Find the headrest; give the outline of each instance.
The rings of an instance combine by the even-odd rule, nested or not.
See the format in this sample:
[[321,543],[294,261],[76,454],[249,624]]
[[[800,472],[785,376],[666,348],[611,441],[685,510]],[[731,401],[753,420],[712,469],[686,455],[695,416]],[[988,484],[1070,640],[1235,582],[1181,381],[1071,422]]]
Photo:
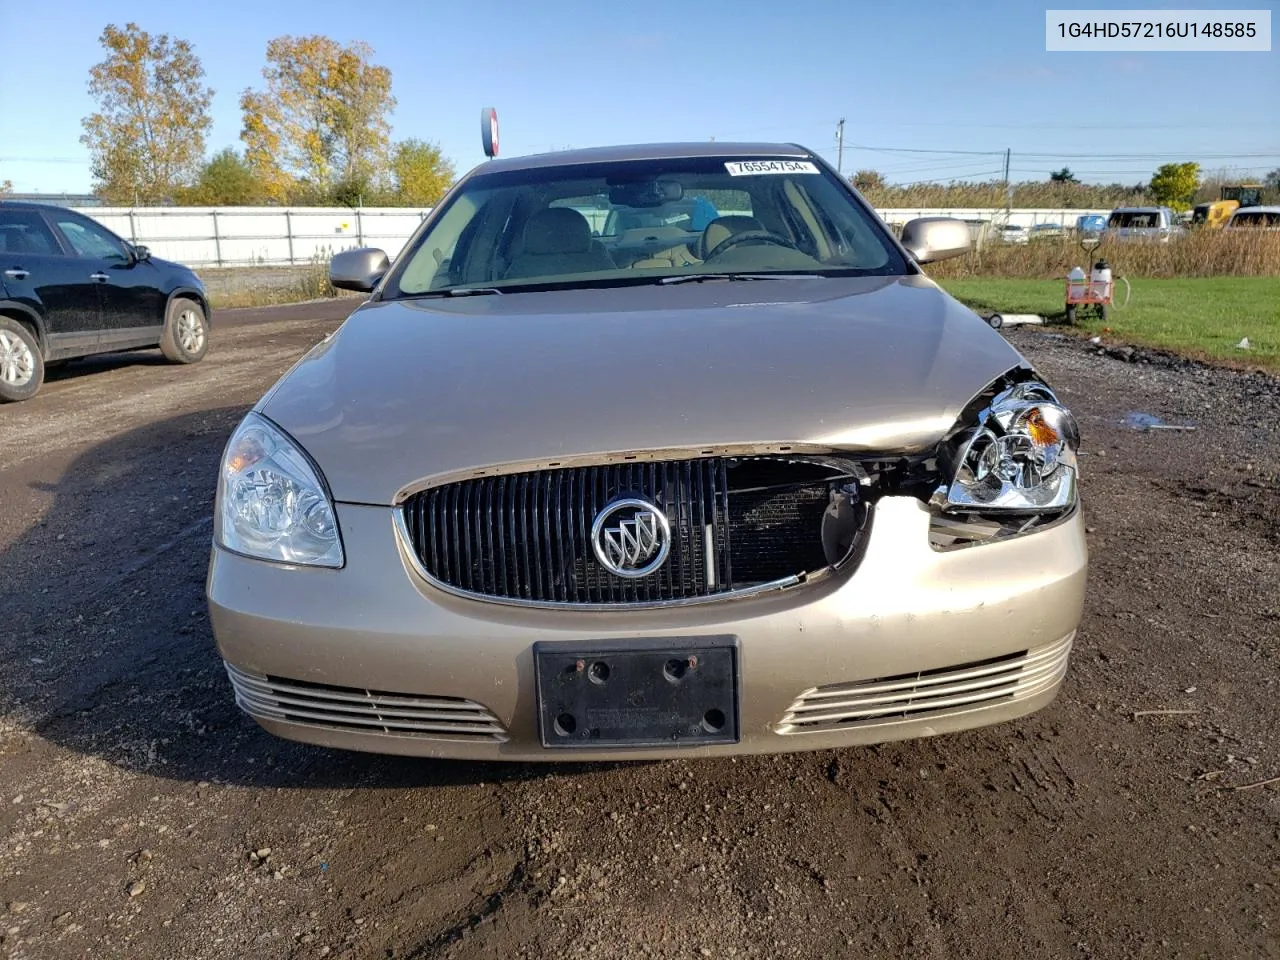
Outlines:
[[532,215],[526,222],[523,239],[523,253],[530,255],[555,255],[588,252],[591,242],[591,228],[586,218],[579,212],[570,208],[548,208]]

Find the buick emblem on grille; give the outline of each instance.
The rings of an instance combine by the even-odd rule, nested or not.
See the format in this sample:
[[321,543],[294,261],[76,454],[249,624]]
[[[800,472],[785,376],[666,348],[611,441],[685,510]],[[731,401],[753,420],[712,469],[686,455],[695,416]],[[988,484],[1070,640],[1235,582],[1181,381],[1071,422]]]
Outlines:
[[643,499],[623,498],[610,503],[595,517],[591,533],[593,550],[598,561],[613,574],[626,578],[642,578],[656,571],[666,560],[670,550],[670,527],[666,516],[657,506]]

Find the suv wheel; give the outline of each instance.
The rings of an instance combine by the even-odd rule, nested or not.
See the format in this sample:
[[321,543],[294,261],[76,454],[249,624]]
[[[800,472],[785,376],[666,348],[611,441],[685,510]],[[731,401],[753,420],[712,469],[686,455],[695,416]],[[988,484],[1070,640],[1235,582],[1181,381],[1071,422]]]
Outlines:
[[170,303],[160,346],[166,359],[175,363],[193,363],[202,359],[208,348],[208,324],[204,311],[197,302],[183,298],[176,298]]
[[28,399],[36,394],[44,380],[44,363],[38,343],[30,330],[20,323],[7,317],[0,316],[0,402],[14,402]]

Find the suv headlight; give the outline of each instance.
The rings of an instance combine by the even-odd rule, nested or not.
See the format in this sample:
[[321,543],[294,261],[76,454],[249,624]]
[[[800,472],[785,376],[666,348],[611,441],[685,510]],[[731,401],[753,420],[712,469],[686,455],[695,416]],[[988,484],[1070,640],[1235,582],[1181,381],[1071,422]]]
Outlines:
[[344,557],[333,505],[319,471],[297,444],[263,417],[250,412],[238,426],[227,445],[221,465],[215,510],[215,542],[228,550],[254,558],[289,564],[342,567]]
[[1069,411],[1059,404],[1049,388],[1037,382],[1025,382],[1000,393],[978,415],[976,428],[961,437],[954,463],[952,480],[936,490],[932,503],[946,511],[984,513],[1001,511],[1034,513],[1062,511],[1076,504],[1077,476],[1078,426]]

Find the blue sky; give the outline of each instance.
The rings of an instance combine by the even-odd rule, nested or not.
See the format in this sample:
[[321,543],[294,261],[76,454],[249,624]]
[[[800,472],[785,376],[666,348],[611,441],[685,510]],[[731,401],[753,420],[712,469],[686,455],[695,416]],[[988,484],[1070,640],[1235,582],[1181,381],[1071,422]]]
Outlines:
[[[398,105],[392,117],[395,136],[436,140],[461,172],[480,162],[479,113],[484,105],[498,108],[503,156],[602,144],[685,139],[762,139],[800,142],[835,159],[835,121],[846,118],[844,170],[874,166],[898,182],[996,176],[1010,147],[1014,179],[1039,179],[1066,164],[1088,181],[1142,181],[1163,160],[1200,160],[1206,169],[1258,174],[1280,166],[1280,53],[1049,53],[1044,50],[1044,4],[997,2],[971,6],[943,0],[897,3],[814,0],[793,4],[747,0],[726,3],[656,0],[634,5],[598,0],[438,3],[273,0],[268,2],[175,3],[171,0],[134,0],[113,17],[100,2],[28,3],[6,22],[33,43],[8,32],[0,72],[5,118],[0,127],[0,176],[24,191],[85,191],[91,186],[87,155],[79,143],[80,120],[94,109],[86,90],[88,68],[103,57],[97,39],[106,23],[133,20],[146,30],[191,40],[215,91],[210,152],[239,142],[239,93],[259,83],[266,41],[277,35],[318,33],[372,44],[376,61],[391,68]],[[1273,2],[1214,4],[1201,0],[1195,8],[1272,7]],[[1138,3],[1095,3],[1095,7],[1127,8]]]

